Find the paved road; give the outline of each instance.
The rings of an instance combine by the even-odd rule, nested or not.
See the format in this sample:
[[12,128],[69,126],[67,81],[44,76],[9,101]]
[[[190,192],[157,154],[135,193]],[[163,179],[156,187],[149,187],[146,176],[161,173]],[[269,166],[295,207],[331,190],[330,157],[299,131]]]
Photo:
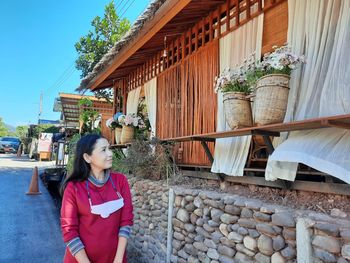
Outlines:
[[47,190],[39,179],[39,188],[42,193],[41,195],[34,196],[24,195],[28,188],[32,175],[34,166],[39,166],[39,172],[45,167],[53,165],[53,162],[39,162],[31,160],[25,156],[18,158],[14,155],[10,154],[0,154],[0,263],[54,263],[62,262],[65,247],[61,235],[59,220],[59,212],[55,206]]

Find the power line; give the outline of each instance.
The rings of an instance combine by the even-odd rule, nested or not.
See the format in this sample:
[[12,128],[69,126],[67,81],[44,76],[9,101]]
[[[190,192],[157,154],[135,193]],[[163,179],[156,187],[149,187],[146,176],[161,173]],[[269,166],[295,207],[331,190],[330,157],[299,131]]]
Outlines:
[[[131,0],[126,0],[124,4],[121,8],[119,13],[121,13],[125,10],[124,9]],[[119,16],[122,17],[122,15]]]
[[[76,69],[74,68],[75,61],[73,61],[65,70],[61,75],[49,88],[45,90],[45,93],[49,92],[51,90],[55,90],[58,88],[72,76]],[[119,16],[121,17],[126,13],[133,4],[136,1],[134,0],[125,0],[121,0],[116,7],[116,11],[121,5],[121,10],[119,11],[123,13]]]
[[73,61],[64,71],[60,76],[49,88],[45,90],[45,93],[49,91],[50,90],[55,89],[61,85],[63,83],[69,78],[70,78],[73,73],[74,73],[75,69],[74,64],[75,66],[75,61]]
[[58,83],[57,84],[53,89],[54,90],[56,90],[60,88],[63,84],[64,83],[69,79],[70,79],[73,74],[76,70],[73,68],[72,69],[69,73],[68,73],[64,79],[63,79]]
[[127,8],[121,15],[122,18],[123,16],[126,12],[131,6],[135,1],[136,0],[133,0],[129,6]]
[[120,0],[122,1],[119,1],[118,5],[116,6],[116,10],[117,10],[124,0]]

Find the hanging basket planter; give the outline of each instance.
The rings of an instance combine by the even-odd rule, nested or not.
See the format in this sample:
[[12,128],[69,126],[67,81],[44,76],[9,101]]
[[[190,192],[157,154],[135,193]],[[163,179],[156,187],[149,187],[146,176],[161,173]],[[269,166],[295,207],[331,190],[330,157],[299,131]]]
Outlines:
[[134,127],[132,126],[126,126],[124,125],[122,129],[120,141],[121,144],[129,143],[133,141],[134,137]]
[[287,106],[289,90],[289,75],[283,74],[270,74],[260,78],[257,82],[254,103],[254,125],[259,126],[283,122],[285,115]]
[[227,92],[223,94],[223,101],[225,117],[226,121],[231,129],[237,129],[247,127],[252,127],[252,116],[251,105],[250,101],[247,97],[246,93],[240,92]]
[[121,138],[122,128],[115,128],[115,138],[116,144],[120,144],[121,142]]

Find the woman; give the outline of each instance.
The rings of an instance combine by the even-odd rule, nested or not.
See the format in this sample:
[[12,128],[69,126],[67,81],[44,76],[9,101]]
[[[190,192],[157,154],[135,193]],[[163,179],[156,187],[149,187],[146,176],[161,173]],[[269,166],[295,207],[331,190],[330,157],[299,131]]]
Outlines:
[[83,137],[77,142],[73,170],[71,174],[65,181],[63,185],[64,191],[61,210],[61,224],[64,241],[67,245],[64,262],[69,263],[77,262],[82,263],[88,262],[99,263],[123,263],[127,262],[125,252],[127,241],[133,221],[133,210],[129,185],[126,177],[122,174],[110,172],[113,154],[109,148],[109,142],[104,138],[95,134],[90,134]]

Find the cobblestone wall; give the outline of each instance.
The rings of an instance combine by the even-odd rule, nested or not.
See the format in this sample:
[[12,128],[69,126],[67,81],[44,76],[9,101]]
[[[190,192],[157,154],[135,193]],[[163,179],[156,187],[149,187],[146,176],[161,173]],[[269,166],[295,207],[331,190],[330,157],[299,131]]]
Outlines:
[[312,242],[313,250],[315,258],[315,262],[332,262],[343,263],[350,262],[345,259],[350,260],[350,223],[344,224],[337,224],[321,221],[317,221],[311,229],[312,235]]
[[173,251],[172,262],[271,262],[293,262],[296,256],[296,241],[295,221],[292,213],[285,209],[273,206],[265,205],[257,200],[250,200],[239,196],[220,194],[211,192],[187,191],[177,188],[173,223],[174,227]]
[[[171,262],[211,262],[237,263],[262,262],[283,263],[296,262],[297,255],[296,232],[296,224],[301,217],[310,223],[305,230],[310,239],[311,261],[302,262],[332,262],[343,263],[350,262],[350,222],[325,215],[308,211],[299,211],[276,205],[266,204],[258,200],[249,199],[241,196],[222,193],[173,187],[175,193],[174,208],[172,216],[172,247]],[[135,222],[130,245],[137,257],[132,262],[166,262],[167,221],[168,205],[168,188],[163,182],[139,181],[132,181],[132,189],[135,213]]]
[[131,189],[133,199],[134,213],[134,225],[132,229],[132,233],[128,247],[128,253],[130,256],[129,262],[133,263],[140,262],[150,263],[155,262],[166,262],[166,256],[167,232],[168,210],[168,194],[169,190],[167,186],[159,182],[154,182],[147,180],[138,180],[135,178],[129,178],[129,182]]

